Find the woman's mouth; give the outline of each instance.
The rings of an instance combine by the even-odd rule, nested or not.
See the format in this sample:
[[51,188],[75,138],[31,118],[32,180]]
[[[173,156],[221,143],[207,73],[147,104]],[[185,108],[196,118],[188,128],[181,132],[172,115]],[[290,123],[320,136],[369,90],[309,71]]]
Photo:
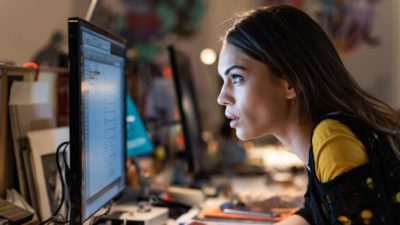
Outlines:
[[230,121],[231,119],[230,123],[230,127],[233,128],[234,128],[238,125],[239,121],[240,118],[234,115],[230,114],[226,114],[226,116]]
[[239,119],[233,119],[235,120],[231,120],[230,123],[230,127],[233,128],[234,128],[238,125]]

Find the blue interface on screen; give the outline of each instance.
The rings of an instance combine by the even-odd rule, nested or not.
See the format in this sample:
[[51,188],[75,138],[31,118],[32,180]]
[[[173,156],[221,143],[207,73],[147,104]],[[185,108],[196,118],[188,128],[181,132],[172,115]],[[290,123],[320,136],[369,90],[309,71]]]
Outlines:
[[153,146],[148,136],[138,111],[134,103],[129,95],[127,95],[126,100],[127,115],[126,119],[127,133],[126,131],[127,143],[127,157],[139,156],[144,155],[149,153],[153,150]]
[[104,36],[85,28],[82,28],[82,43],[83,61],[82,68],[84,75],[81,82],[82,96],[82,118],[84,127],[82,133],[82,143],[84,171],[82,183],[83,199],[83,217],[87,218],[121,191],[124,187],[124,144],[123,133],[125,126],[123,115],[124,106],[123,102],[125,96],[123,91],[124,85],[124,77],[125,59],[123,56],[113,53],[125,47],[123,45]]

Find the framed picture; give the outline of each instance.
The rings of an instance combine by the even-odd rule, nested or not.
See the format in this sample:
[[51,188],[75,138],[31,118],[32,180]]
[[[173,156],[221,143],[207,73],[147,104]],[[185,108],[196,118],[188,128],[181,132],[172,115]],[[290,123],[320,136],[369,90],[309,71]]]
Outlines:
[[[34,131],[29,131],[27,135],[30,147],[32,174],[40,211],[39,214],[42,220],[49,218],[55,211],[60,203],[62,191],[62,183],[57,169],[56,154],[57,147],[62,143],[69,140],[69,128],[67,127]],[[65,168],[61,155],[59,156],[61,168]],[[63,210],[61,212],[63,215]]]

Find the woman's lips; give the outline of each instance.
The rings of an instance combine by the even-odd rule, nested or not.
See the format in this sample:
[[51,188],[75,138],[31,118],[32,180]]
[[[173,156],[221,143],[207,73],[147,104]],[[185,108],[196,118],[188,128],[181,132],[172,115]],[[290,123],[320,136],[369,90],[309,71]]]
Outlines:
[[234,128],[238,125],[239,121],[240,118],[234,115],[230,114],[226,114],[226,116],[230,121],[231,119],[230,123],[230,127],[233,128]]
[[230,121],[230,127],[233,128],[234,128],[238,125],[239,119],[234,119]]

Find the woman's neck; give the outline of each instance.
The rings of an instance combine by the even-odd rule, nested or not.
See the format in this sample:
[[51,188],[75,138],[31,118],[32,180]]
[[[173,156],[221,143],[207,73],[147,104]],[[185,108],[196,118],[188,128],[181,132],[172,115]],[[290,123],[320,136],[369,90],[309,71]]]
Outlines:
[[286,128],[282,133],[276,135],[277,138],[287,147],[289,151],[295,154],[306,165],[308,164],[309,150],[310,147],[311,129],[309,126],[302,125],[298,122],[289,123],[292,124]]

